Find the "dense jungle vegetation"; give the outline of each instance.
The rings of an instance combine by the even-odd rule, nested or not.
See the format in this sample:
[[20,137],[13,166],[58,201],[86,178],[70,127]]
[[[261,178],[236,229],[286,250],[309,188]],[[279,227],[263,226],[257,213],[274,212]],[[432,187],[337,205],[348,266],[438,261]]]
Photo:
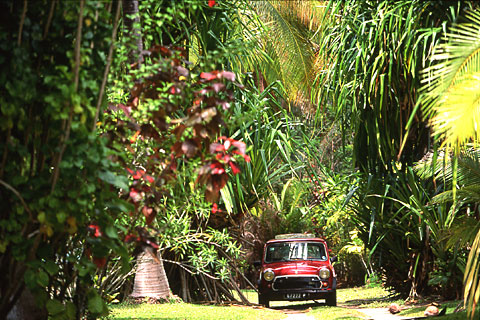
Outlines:
[[[480,294],[479,278],[480,266],[480,158],[477,129],[480,122],[480,8],[476,1],[401,0],[395,1],[352,0],[348,1],[144,0],[103,1],[3,0],[0,7],[0,318],[28,313],[39,319],[73,319],[96,318],[108,313],[107,303],[143,296],[151,289],[155,298],[171,299],[176,295],[186,302],[248,300],[240,289],[255,287],[256,274],[251,262],[259,259],[265,241],[280,233],[311,232],[324,237],[340,260],[335,264],[341,286],[380,284],[406,299],[437,294],[446,299],[465,299],[468,314],[473,318]],[[146,289],[143,284],[153,272],[161,280]]]

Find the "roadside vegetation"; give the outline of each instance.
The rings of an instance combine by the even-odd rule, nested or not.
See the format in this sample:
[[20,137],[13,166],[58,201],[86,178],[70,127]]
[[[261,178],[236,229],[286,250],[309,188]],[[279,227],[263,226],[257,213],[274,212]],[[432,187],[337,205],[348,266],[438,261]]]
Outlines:
[[[235,309],[243,317],[278,317],[278,310],[202,305],[253,301],[258,272],[253,263],[261,258],[264,243],[279,233],[310,232],[325,239],[338,261],[335,266],[340,287],[338,298],[344,306],[386,306],[389,301],[428,301],[431,296],[443,301],[465,300],[468,318],[477,317],[480,294],[480,163],[479,142],[480,4],[474,1],[398,0],[303,1],[261,0],[142,0],[107,1],[0,0],[0,228],[0,315],[22,319],[22,312],[34,312],[41,319],[93,319],[107,316],[109,309],[133,314],[172,313],[188,318]],[[176,295],[184,304],[128,305],[129,299],[168,301]],[[352,310],[318,307],[311,314],[340,313]],[[379,287],[389,288],[389,297]]]

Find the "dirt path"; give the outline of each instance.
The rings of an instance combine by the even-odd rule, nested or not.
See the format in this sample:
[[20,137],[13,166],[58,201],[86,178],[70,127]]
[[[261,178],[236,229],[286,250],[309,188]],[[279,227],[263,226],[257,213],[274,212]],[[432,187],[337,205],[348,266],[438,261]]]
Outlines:
[[410,319],[412,318],[408,317],[407,318],[391,314],[388,310],[387,308],[366,308],[360,309],[353,309],[355,310],[363,313],[368,317],[365,319],[374,320],[397,320],[406,319]]
[[298,312],[300,313],[287,313],[287,317],[283,320],[314,320],[316,319],[312,316],[308,315],[309,314],[302,312]]
[[[387,308],[358,308],[353,309],[366,315],[364,319],[373,320],[393,320],[412,319],[409,317],[405,317],[393,315],[389,312]],[[288,316],[283,320],[315,320],[315,317],[308,315],[308,310],[285,310],[284,312]]]

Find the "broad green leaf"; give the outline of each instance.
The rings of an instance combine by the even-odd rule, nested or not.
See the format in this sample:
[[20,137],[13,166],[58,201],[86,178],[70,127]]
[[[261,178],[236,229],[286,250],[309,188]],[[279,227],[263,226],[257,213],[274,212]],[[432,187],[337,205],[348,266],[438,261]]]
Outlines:
[[48,300],[46,304],[47,312],[48,310],[49,314],[53,316],[61,313],[65,311],[65,307],[64,306],[60,301],[56,300]]
[[40,286],[44,287],[47,287],[49,282],[49,277],[47,273],[42,270],[39,270],[39,273],[38,271],[36,281]]
[[103,309],[103,303],[104,303],[102,299],[94,289],[93,289],[89,292],[88,297],[87,306],[89,311],[93,313],[98,314],[102,313]]
[[99,178],[104,181],[119,188],[124,190],[128,190],[128,181],[127,177],[115,175],[113,172],[109,171],[103,171],[98,174]]

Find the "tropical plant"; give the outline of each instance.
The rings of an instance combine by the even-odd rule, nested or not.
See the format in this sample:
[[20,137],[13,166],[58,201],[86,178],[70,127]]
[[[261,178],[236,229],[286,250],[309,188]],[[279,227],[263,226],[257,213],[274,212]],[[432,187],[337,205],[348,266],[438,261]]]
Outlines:
[[[152,270],[159,270],[160,284],[155,288],[162,289],[158,293],[150,292],[154,298],[165,298],[169,296],[167,276],[162,270],[163,260],[156,255],[169,247],[159,247],[160,235],[167,235],[178,226],[165,223],[161,232],[154,226],[156,218],[162,219],[171,211],[185,217],[186,239],[192,238],[190,251],[191,259],[208,255],[207,265],[218,260],[207,254],[215,246],[220,246],[207,228],[211,227],[215,233],[226,226],[215,224],[214,216],[206,215],[201,210],[201,193],[208,202],[217,202],[220,191],[229,179],[228,170],[235,175],[240,172],[238,161],[242,157],[249,162],[245,143],[221,135],[229,120],[222,115],[227,114],[234,99],[232,89],[240,87],[233,72],[226,71],[198,72],[196,67],[191,71],[183,66],[184,52],[173,51],[163,46],[153,46],[146,57],[141,68],[133,69],[129,76],[133,84],[126,101],[117,101],[104,116],[103,130],[110,139],[110,143],[127,152],[119,160],[131,177],[129,191],[123,195],[133,208],[130,213],[136,223],[130,225],[127,231],[126,242],[135,242],[143,251],[136,270],[142,271],[146,265]],[[137,284],[144,284],[149,272],[139,272],[136,276],[134,295],[138,297],[147,293]],[[194,194],[197,208],[190,206],[186,209],[175,209],[179,200]],[[190,300],[188,289],[183,282],[182,289],[184,298]],[[194,272],[206,272],[200,263],[194,265]],[[207,272],[217,272],[215,262]],[[181,180],[177,179],[180,172],[186,173]],[[203,246],[192,253],[197,243]],[[189,184],[196,185],[195,194]],[[216,295],[215,300],[223,299],[221,295]],[[202,237],[194,237],[199,232]],[[231,293],[228,298],[233,299]]]
[[[465,247],[471,246],[469,258],[465,274],[466,285],[473,289],[476,287],[475,255],[478,251],[476,246],[478,234],[480,231],[480,222],[478,218],[478,204],[480,200],[480,190],[478,186],[480,179],[480,158],[478,149],[472,148],[459,150],[458,156],[451,158],[445,156],[445,153],[440,154],[435,158],[431,158],[417,165],[417,170],[421,173],[423,177],[437,181],[437,185],[441,184],[444,191],[433,198],[434,203],[450,203],[454,202],[456,210],[463,214],[456,219],[449,233],[449,240],[447,244],[450,247],[460,246]],[[473,316],[475,303],[469,298],[468,303],[469,314]],[[458,187],[454,191],[453,184],[455,180]],[[464,294],[467,298],[468,291],[466,286]]]
[[96,270],[102,268],[113,255],[128,266],[128,253],[120,238],[122,226],[115,223],[116,217],[127,211],[129,206],[118,197],[118,189],[128,189],[127,180],[118,164],[111,160],[119,153],[110,147],[105,139],[96,135],[95,128],[105,102],[104,90],[112,59],[112,55],[121,8],[116,4],[87,1],[71,2],[51,1],[48,5],[36,5],[29,1],[4,1],[0,3],[1,21],[0,26],[2,75],[0,81],[2,89],[0,115],[0,198],[2,205],[0,220],[0,278],[0,317],[6,317],[15,305],[19,311],[31,302],[34,311],[29,313],[54,319],[79,319],[88,315],[94,317],[106,313],[106,306],[94,285]]
[[408,136],[405,127],[416,105],[420,83],[418,74],[428,61],[428,57],[442,29],[441,23],[455,19],[460,5],[434,1],[363,1],[333,2],[327,15],[335,15],[336,19],[330,22],[330,26],[323,35],[322,45],[318,54],[324,58],[324,72],[320,72],[316,81],[322,88],[319,97],[319,104],[325,108],[332,107],[342,125],[342,130],[352,127],[355,131],[353,150],[355,164],[361,171],[373,173],[393,172],[399,164],[403,168],[422,158],[428,145],[429,133],[421,116],[415,117],[411,123]]
[[456,216],[456,211],[449,205],[432,204],[431,198],[432,182],[420,180],[412,169],[404,173],[399,173],[395,176],[381,179],[370,178],[365,190],[365,185],[361,184],[359,190],[355,195],[356,200],[351,210],[356,213],[353,217],[360,231],[360,236],[370,249],[370,255],[377,260],[380,256],[382,261],[380,265],[386,285],[395,289],[395,291],[413,297],[433,291],[440,282],[449,289],[438,292],[452,298],[458,297],[461,281],[460,276],[464,266],[465,254],[461,247],[447,245],[449,232]]
[[248,153],[251,161],[241,165],[242,174],[235,177],[222,192],[222,198],[227,212],[245,213],[259,201],[264,198],[273,186],[280,184],[298,168],[292,163],[290,155],[291,149],[289,145],[290,135],[288,128],[299,124],[295,122],[291,123],[279,112],[275,112],[276,102],[275,95],[279,93],[273,84],[262,92],[258,92],[253,87],[251,93],[246,94],[241,97],[242,101],[233,107],[233,111],[238,122],[231,132],[231,136],[250,145]]
[[[480,70],[480,14],[478,10],[466,13],[468,21],[450,28],[443,43],[436,47],[432,59],[436,63],[424,71],[424,97],[422,101],[423,110],[429,117],[434,130],[433,134],[437,135],[442,143],[455,148],[456,154],[459,154],[459,147],[473,141],[475,148],[478,142],[478,134],[477,129],[479,122],[477,91],[480,81],[478,77]],[[473,319],[480,295],[480,284],[478,275],[480,271],[480,232],[478,232],[471,248],[465,271],[464,279],[465,283],[464,295],[470,317]],[[477,200],[476,186],[467,182],[462,189],[462,200],[468,202]],[[455,167],[453,171],[453,186],[452,199],[456,198],[457,171]],[[475,161],[473,166],[469,167],[468,177],[475,177]]]
[[286,1],[266,0],[264,1],[256,1],[253,6],[266,28],[260,35],[263,47],[269,58],[258,66],[259,72],[269,84],[278,80],[284,85],[288,100],[292,102],[296,100],[309,99],[316,91],[312,84],[315,74],[315,65],[316,61],[315,44],[312,40],[320,31],[320,21],[324,13],[322,3],[318,1]]

